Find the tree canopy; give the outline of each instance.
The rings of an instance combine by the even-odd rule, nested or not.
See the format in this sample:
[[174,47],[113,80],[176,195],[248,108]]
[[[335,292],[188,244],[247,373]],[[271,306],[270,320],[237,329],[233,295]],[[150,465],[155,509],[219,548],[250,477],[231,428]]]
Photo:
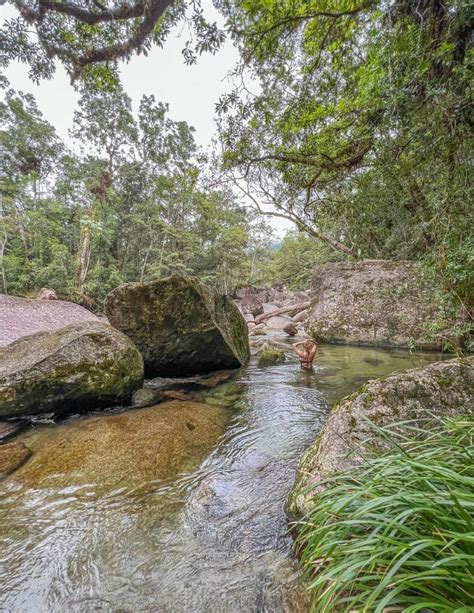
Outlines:
[[221,126],[225,168],[233,181],[259,205],[271,202],[277,211],[338,250],[357,257],[423,260],[448,292],[466,302],[473,288],[472,269],[472,220],[470,176],[472,143],[472,106],[471,89],[473,4],[462,0],[371,1],[363,0],[256,0],[251,2],[223,0],[222,7],[243,59],[237,70],[245,77],[246,71],[257,76],[262,87],[257,96],[242,86],[220,100]]
[[12,0],[12,4],[19,10],[16,18],[7,20],[0,32],[0,63],[5,65],[13,59],[29,64],[31,78],[35,80],[51,77],[54,72],[56,60],[62,63],[74,81],[80,79],[90,86],[104,89],[109,88],[117,81],[115,67],[118,60],[127,60],[135,53],[147,54],[153,45],[162,46],[172,27],[180,21],[187,21],[191,34],[183,50],[184,60],[193,64],[197,55],[205,51],[215,53],[223,42],[226,34],[214,23],[205,18],[200,0],[136,0],[128,2],[120,0]]
[[149,96],[142,97],[137,118],[133,115],[129,98],[122,90],[107,93],[85,92],[81,98],[72,133],[76,147],[70,151],[42,116],[32,96],[16,92],[5,85],[5,99],[1,106],[0,147],[3,153],[0,169],[0,251],[2,291],[22,294],[36,291],[43,286],[53,287],[64,296],[77,297],[87,294],[100,302],[112,288],[126,281],[144,280],[176,273],[198,274],[224,291],[232,291],[237,284],[249,282],[253,252],[267,245],[270,230],[256,221],[251,213],[238,204],[230,190],[205,188],[206,161],[196,145],[192,129],[187,123],[171,120],[166,105]]
[[[117,279],[191,266],[185,253],[200,253],[202,270],[209,266],[202,250],[217,219],[238,242],[239,231],[248,232],[248,213],[236,201],[237,193],[258,212],[291,220],[297,228],[321,243],[325,257],[416,259],[443,290],[440,297],[447,309],[470,308],[473,291],[472,198],[472,31],[474,12],[469,0],[214,0],[226,21],[223,30],[207,20],[199,2],[146,0],[131,2],[14,0],[20,16],[5,23],[1,40],[2,62],[18,59],[30,65],[32,78],[51,77],[55,60],[63,62],[73,79],[81,78],[83,92],[73,134],[85,146],[79,165],[39,115],[32,98],[7,93],[4,109],[10,127],[2,134],[7,148],[5,178],[9,224],[19,216],[10,206],[19,193],[31,215],[34,199],[48,197],[41,206],[57,206],[57,193],[63,201],[82,203],[73,216],[82,237],[75,247],[90,280],[92,240],[109,241],[115,263],[128,260],[121,251],[132,254],[133,273],[121,264]],[[217,106],[222,155],[216,150],[212,181],[202,181],[207,176],[188,124],[169,120],[165,105],[144,96],[137,119],[132,116],[129,101],[117,83],[116,62],[163,42],[171,28],[181,20],[188,21],[195,36],[184,49],[184,61],[193,62],[202,51],[216,52],[227,34],[239,48],[241,61],[233,70],[240,86],[220,99]],[[133,234],[125,221],[141,227],[140,241]],[[25,145],[20,135],[31,130],[34,135]],[[259,87],[247,89],[247,74]],[[189,216],[189,227],[176,222]]]

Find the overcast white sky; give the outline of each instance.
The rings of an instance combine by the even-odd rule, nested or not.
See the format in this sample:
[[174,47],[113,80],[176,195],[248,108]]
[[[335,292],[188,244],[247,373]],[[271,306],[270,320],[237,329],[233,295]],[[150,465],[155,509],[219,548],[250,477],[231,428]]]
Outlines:
[[[123,64],[121,68],[122,82],[125,90],[132,99],[134,110],[138,110],[138,104],[143,94],[154,94],[157,100],[169,103],[171,117],[176,120],[184,120],[196,128],[196,143],[207,149],[215,133],[214,115],[215,105],[221,95],[232,89],[232,83],[227,75],[238,60],[238,52],[228,40],[216,55],[205,54],[198,58],[197,64],[190,66],[184,65],[182,50],[188,35],[180,26],[171,33],[162,49],[155,46],[148,56],[134,56],[128,64]],[[55,76],[52,80],[42,81],[37,85],[29,80],[27,66],[13,62],[4,72],[14,89],[30,92],[34,95],[44,116],[56,129],[58,133],[65,141],[69,140],[68,131],[72,126],[72,120],[78,97],[62,67],[58,66]],[[203,0],[202,4],[208,19],[220,21],[220,16],[213,6],[211,0]],[[16,16],[17,12],[11,5],[2,5],[0,9],[0,17],[3,19]],[[280,219],[273,219],[270,224],[280,233],[290,227],[290,223]]]

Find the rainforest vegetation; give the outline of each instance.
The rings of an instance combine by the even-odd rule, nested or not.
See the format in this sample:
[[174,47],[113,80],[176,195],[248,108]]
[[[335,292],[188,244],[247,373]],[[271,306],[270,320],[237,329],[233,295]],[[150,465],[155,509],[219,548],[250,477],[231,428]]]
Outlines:
[[[2,158],[1,254],[3,291],[27,292],[47,284],[63,291],[84,291],[99,300],[117,283],[180,271],[197,273],[228,289],[240,283],[265,281],[272,275],[307,281],[301,267],[329,259],[356,258],[417,259],[439,288],[439,298],[446,309],[468,308],[473,287],[470,158],[472,140],[471,67],[472,4],[465,0],[311,0],[219,0],[214,3],[225,19],[223,26],[208,22],[199,2],[153,0],[117,3],[14,0],[19,16],[4,23],[0,41],[1,62],[16,60],[29,64],[32,80],[48,79],[61,62],[82,94],[72,133],[78,147],[70,152],[41,115],[32,96],[12,91],[5,81],[1,136]],[[227,36],[239,47],[241,62],[233,69],[238,87],[217,102],[220,144],[210,166],[196,147],[191,126],[168,118],[166,104],[144,96],[137,118],[132,116],[129,98],[120,85],[116,64],[164,42],[174,24],[185,22],[191,34],[183,49],[183,60],[193,64],[203,52],[217,53]],[[267,251],[271,241],[258,210],[267,212],[270,204],[272,214],[292,220],[299,232],[288,238],[281,252]],[[249,76],[260,85],[256,94],[245,87]]]
[[[0,26],[0,67],[19,62],[28,66],[30,80],[46,88],[60,65],[80,97],[67,143],[43,115],[33,94],[19,91],[0,74],[0,293],[32,297],[43,287],[99,312],[110,291],[125,282],[155,280],[177,273],[196,275],[227,295],[244,286],[286,285],[290,290],[307,289],[314,266],[332,261],[407,260],[416,264],[367,263],[375,268],[409,267],[423,283],[404,281],[385,293],[379,325],[382,341],[376,339],[376,321],[365,295],[374,294],[374,278],[369,278],[356,331],[368,322],[371,344],[414,348],[392,337],[417,317],[444,335],[441,343],[425,347],[469,352],[474,286],[472,183],[473,119],[472,82],[474,5],[471,0],[212,0],[221,20],[212,22],[200,0],[10,0],[17,12]],[[380,428],[387,451],[350,470],[330,476],[312,499],[311,511],[299,522],[298,551],[316,611],[467,611],[472,603],[473,422],[471,416],[440,420],[432,427],[404,421],[402,432]],[[228,404],[236,411],[241,391],[254,376],[253,400],[239,416],[239,434],[221,442],[258,441],[258,455],[241,464],[242,480],[199,486],[206,497],[193,512],[192,546],[177,549],[176,569],[187,562],[196,578],[200,539],[211,526],[212,546],[206,553],[208,565],[230,534],[232,551],[224,551],[226,573],[251,572],[234,590],[255,582],[255,601],[270,609],[262,589],[275,578],[247,556],[244,564],[233,563],[240,544],[287,541],[285,515],[284,535],[238,532],[243,527],[261,531],[271,513],[252,508],[238,487],[258,471],[257,492],[260,501],[290,479],[271,480],[267,491],[261,485],[270,467],[294,462],[287,446],[271,457],[272,424],[277,443],[291,442],[299,418],[319,432],[326,413],[308,413],[301,391],[316,391],[321,404],[320,380],[280,379],[249,371]],[[182,53],[184,63],[193,64],[205,53],[218,54],[226,41],[235,44],[240,59],[230,70],[234,87],[215,101],[216,138],[209,152],[199,148],[191,121],[174,119],[165,101],[145,94],[136,109],[120,77],[120,68],[134,56],[162,46],[175,29],[185,32]],[[413,382],[395,387],[401,415],[429,404],[429,410],[468,412],[468,392],[455,393],[461,379],[468,388],[472,357],[447,361],[446,371],[417,369]],[[286,360],[283,351],[258,345],[263,328],[252,312],[246,324],[230,301],[223,300],[232,310],[245,354],[238,365],[249,361],[248,331],[264,365]],[[360,385],[359,366],[364,381],[390,355],[388,351],[375,358],[348,357],[316,373]],[[145,523],[149,569],[126,551],[134,571],[114,574],[122,581],[129,573],[138,588],[142,569],[147,581],[157,569],[152,547],[157,515],[153,508],[153,524]],[[338,272],[327,293],[351,303],[356,293]],[[338,332],[319,334],[295,318],[295,331],[335,343],[347,338]],[[386,306],[397,292],[407,299],[392,331]],[[241,508],[252,512],[216,538],[215,518],[238,518]],[[271,218],[283,219],[292,229],[281,239],[268,224]],[[435,321],[427,322],[415,299],[423,293]],[[216,475],[239,474],[239,455],[232,452],[232,462]],[[392,411],[381,380],[380,414]],[[282,551],[274,551],[280,577],[286,574]],[[349,401],[370,400],[367,390],[360,388]],[[225,392],[218,392],[212,402],[224,412]],[[250,413],[256,437],[240,425]],[[237,514],[224,496],[239,494]],[[172,599],[182,587],[171,572]],[[297,315],[314,308],[314,294]],[[258,550],[259,563],[270,565],[270,558]],[[192,351],[183,350],[184,358],[192,364]],[[183,344],[175,333],[172,348]],[[186,437],[196,427],[186,422]]]

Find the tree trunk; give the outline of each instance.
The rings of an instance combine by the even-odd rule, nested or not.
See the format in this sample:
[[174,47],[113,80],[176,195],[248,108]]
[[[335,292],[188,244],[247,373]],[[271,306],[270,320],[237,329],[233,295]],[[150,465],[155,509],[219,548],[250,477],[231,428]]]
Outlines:
[[307,231],[313,236],[321,240],[327,244],[333,249],[337,251],[341,251],[347,255],[356,259],[358,258],[357,253],[342,243],[336,240],[326,236],[308,227]]
[[90,223],[93,217],[93,210],[90,206],[85,212],[83,219],[83,226],[81,232],[81,242],[78,257],[78,267],[76,283],[78,289],[82,291],[88,273],[91,253],[91,227]]
[[296,304],[274,310],[270,312],[266,313],[260,315],[255,318],[255,323],[258,324],[272,317],[288,313],[293,313],[294,315],[310,307],[312,301],[307,301],[305,302]]
[[[3,289],[3,291],[6,295],[8,292],[8,287],[6,273],[4,263],[4,254],[8,237],[7,232],[5,227],[4,233],[0,241],[0,262],[1,266]],[[3,212],[3,207],[0,201],[0,225],[2,225],[4,217]]]
[[147,249],[141,269],[139,282],[143,282],[144,277],[147,264],[151,250],[154,245],[153,246],[153,241],[151,240]]
[[91,242],[90,231],[88,230],[83,233],[79,255],[79,264],[77,276],[77,285],[78,289],[82,290],[88,272],[90,260]]

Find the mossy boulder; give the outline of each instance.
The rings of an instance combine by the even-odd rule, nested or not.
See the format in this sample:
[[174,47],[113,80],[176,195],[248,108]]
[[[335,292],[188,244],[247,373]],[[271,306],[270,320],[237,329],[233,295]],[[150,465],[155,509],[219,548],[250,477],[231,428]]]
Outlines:
[[284,363],[286,360],[286,356],[284,351],[271,347],[265,346],[258,352],[258,366],[262,367]]
[[5,346],[22,337],[37,333],[57,330],[66,326],[84,321],[100,321],[100,319],[88,310],[77,304],[61,300],[26,299],[25,298],[0,294],[0,347]]
[[424,280],[415,263],[406,261],[365,260],[356,262],[327,263],[314,269],[312,280],[312,303],[305,326],[308,332],[319,341],[393,347],[414,347],[430,350],[442,349],[447,345],[458,345],[464,340],[452,331],[462,329],[464,322],[462,316],[447,320],[436,308],[435,288]]
[[125,403],[129,401],[134,390],[141,386],[143,379],[143,360],[138,350],[130,339],[106,323],[94,321],[88,321],[64,327],[54,332],[44,332],[24,337],[5,347],[0,349],[0,417],[51,412],[65,413],[71,411]]
[[386,449],[386,440],[375,433],[367,418],[379,428],[405,421],[413,421],[413,425],[421,426],[434,416],[453,417],[474,411],[474,357],[449,360],[402,372],[383,378],[370,381],[354,393],[341,400],[332,411],[316,442],[307,451],[300,465],[295,485],[286,510],[292,518],[300,518],[309,510],[314,493],[318,491],[318,484],[333,472],[348,469],[361,463],[366,456]]
[[193,277],[173,276],[148,283],[131,283],[118,287],[109,294],[106,301],[106,312],[110,322],[134,341],[144,357],[146,376],[178,376],[239,367],[247,362],[250,356],[247,325],[241,313],[229,298],[218,294]]

